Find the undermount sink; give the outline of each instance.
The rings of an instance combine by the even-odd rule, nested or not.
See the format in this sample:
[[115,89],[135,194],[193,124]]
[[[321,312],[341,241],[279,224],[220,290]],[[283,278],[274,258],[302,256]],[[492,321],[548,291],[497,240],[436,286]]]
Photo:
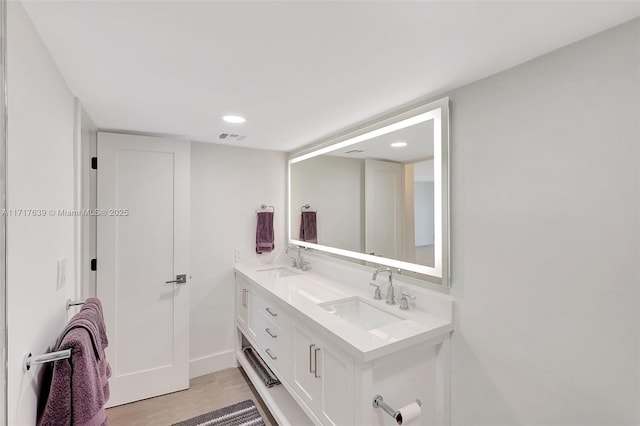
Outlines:
[[354,297],[337,301],[320,304],[321,307],[333,315],[338,317],[363,330],[367,331],[379,328],[396,322],[403,321],[403,318],[387,312],[363,300]]
[[274,268],[259,269],[258,272],[263,272],[271,274],[273,274],[274,277],[278,278],[296,275],[300,274],[284,267],[272,267]]

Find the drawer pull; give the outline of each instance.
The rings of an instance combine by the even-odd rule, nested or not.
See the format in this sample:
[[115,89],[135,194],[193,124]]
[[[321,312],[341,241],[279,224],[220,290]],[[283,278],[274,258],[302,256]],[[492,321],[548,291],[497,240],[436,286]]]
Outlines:
[[320,378],[320,376],[318,373],[318,368],[317,364],[318,360],[318,354],[321,349],[319,348],[318,348],[314,350],[315,359],[314,360],[314,366],[315,368],[314,373],[314,377],[316,378]]
[[277,356],[274,356],[270,351],[270,349],[266,349],[266,352],[272,360],[276,360],[277,358]]
[[311,373],[315,373],[314,369],[313,371],[312,355],[313,349],[315,346],[315,344],[311,344],[309,347],[309,372]]
[[246,296],[248,291],[245,289],[243,289],[242,302],[243,307],[245,307],[246,309],[247,305]]
[[274,334],[269,328],[265,328],[266,333],[273,338],[277,338],[277,334]]
[[270,307],[268,307],[264,309],[272,316],[277,318],[278,314],[272,311]]

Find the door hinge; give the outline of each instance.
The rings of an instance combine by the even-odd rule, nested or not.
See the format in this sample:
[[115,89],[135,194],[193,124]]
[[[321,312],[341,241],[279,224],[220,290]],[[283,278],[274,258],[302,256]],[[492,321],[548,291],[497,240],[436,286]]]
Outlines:
[[90,264],[90,270],[92,271],[96,271],[97,269],[97,259],[91,259]]
[[98,161],[97,157],[92,157],[91,160],[91,168],[95,170],[97,170],[97,167]]

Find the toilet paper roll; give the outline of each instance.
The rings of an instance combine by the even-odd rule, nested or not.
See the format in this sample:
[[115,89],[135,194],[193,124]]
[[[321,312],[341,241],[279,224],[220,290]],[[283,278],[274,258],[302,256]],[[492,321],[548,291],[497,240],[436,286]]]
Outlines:
[[402,426],[410,426],[410,424],[418,424],[417,420],[416,422],[410,423],[414,420],[418,419],[421,414],[421,408],[417,402],[413,402],[399,409],[402,417]]

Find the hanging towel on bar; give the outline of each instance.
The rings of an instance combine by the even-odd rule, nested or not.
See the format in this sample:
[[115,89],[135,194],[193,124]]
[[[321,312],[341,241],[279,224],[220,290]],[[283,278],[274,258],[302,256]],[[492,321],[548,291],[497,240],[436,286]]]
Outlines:
[[317,243],[317,230],[316,211],[304,211],[301,213],[300,240],[303,241],[313,243]]
[[105,401],[109,399],[110,395],[108,380],[112,374],[110,364],[106,361],[105,350],[108,345],[108,341],[101,302],[98,298],[87,298],[82,308],[78,314],[82,314],[88,319],[93,322],[97,329],[100,342],[100,346],[101,350],[99,362],[99,368],[105,397]]
[[257,213],[256,245],[256,253],[259,254],[271,252],[275,247],[274,244],[274,235],[273,220],[274,214],[273,212],[263,211]]
[[100,343],[94,334],[86,327],[79,325],[70,329],[64,336],[57,350],[72,349],[71,358],[54,362],[48,398],[39,425],[44,426],[72,425],[85,426],[100,426],[108,424],[105,408],[106,400],[97,358]]
[[48,389],[43,389],[42,399],[46,402],[41,412],[39,425],[54,425],[63,424],[101,426],[107,422],[104,406],[110,395],[108,380],[111,375],[111,369],[105,355],[105,349],[108,343],[101,302],[96,298],[88,298],[82,308],[69,322],[61,334],[56,344],[56,350],[72,349],[72,358],[54,362],[45,381],[48,385]]

